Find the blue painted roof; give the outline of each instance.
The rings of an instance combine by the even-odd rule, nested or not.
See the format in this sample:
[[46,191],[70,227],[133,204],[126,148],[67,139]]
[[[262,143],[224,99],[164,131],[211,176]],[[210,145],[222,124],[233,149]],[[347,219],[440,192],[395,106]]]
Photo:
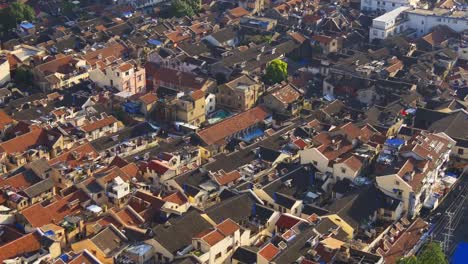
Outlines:
[[23,28],[26,29],[30,29],[34,27],[34,25],[32,23],[28,22],[23,22],[19,25]]
[[390,139],[386,140],[386,144],[394,146],[396,146],[402,145],[406,142],[402,139],[394,138],[395,139]]
[[154,39],[150,39],[149,38],[148,43],[152,45],[158,46],[162,45],[162,42],[158,40]]
[[466,262],[468,259],[468,243],[466,242],[458,244],[458,245],[451,259],[451,264],[466,264]]

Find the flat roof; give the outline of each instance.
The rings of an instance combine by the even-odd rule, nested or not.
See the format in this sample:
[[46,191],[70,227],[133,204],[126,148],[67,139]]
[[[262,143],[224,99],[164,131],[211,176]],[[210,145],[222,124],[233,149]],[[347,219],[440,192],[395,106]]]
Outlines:
[[374,21],[385,22],[396,19],[402,12],[407,10],[411,8],[410,7],[402,6],[403,7],[399,7],[378,17],[374,19]]

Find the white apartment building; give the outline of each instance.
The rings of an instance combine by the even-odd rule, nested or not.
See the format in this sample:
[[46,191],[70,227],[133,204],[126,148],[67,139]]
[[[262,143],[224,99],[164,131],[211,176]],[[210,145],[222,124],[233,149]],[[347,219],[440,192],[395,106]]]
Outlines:
[[412,6],[415,7],[419,4],[419,0],[361,0],[361,10],[364,11],[371,12],[375,11],[379,12],[389,12],[400,7],[404,7],[404,6],[408,7]]
[[373,19],[369,34],[369,40],[371,41],[375,39],[386,39],[387,37],[399,34],[407,28],[405,16],[403,12],[410,9],[410,7],[402,6],[384,14],[374,19]]
[[406,7],[400,7],[374,19],[369,33],[370,35],[369,40],[372,41],[375,39],[386,39],[386,38],[394,35],[401,34],[406,31],[406,34],[410,34],[415,37],[420,37],[429,33],[435,26],[444,25],[458,32],[468,29],[468,11],[462,10],[453,10],[437,8],[430,10]]
[[405,12],[407,19],[407,23],[408,27],[417,30],[416,36],[419,37],[430,33],[432,28],[439,25],[444,25],[458,32],[468,29],[468,10],[452,10],[439,8],[435,8],[431,10],[421,9],[410,9]]
[[5,55],[4,57],[0,57],[0,87],[4,85],[10,81],[11,80],[10,71],[10,65],[8,60]]

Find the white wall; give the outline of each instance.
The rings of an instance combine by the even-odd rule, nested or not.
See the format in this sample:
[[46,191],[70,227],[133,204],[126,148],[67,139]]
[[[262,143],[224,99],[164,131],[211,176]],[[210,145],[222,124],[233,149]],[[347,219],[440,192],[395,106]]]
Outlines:
[[417,36],[419,37],[424,35],[430,33],[432,28],[438,25],[444,25],[458,32],[468,29],[468,19],[465,17],[456,18],[440,16],[431,15],[427,15],[411,12],[406,12],[408,18],[407,25],[410,28],[417,29]]
[[7,59],[6,58],[4,62],[0,64],[0,86],[4,86],[3,85],[11,80],[10,73],[10,67],[9,63]]
[[415,6],[417,5],[419,1],[417,0],[361,0],[361,10],[366,11],[370,11],[385,10],[385,12],[388,12],[402,6]]
[[205,107],[206,113],[207,115],[215,111],[216,107],[216,97],[215,95],[210,93],[210,94],[207,95],[205,99]]
[[312,149],[306,149],[299,152],[301,163],[302,164],[310,164],[314,165],[317,169],[318,170],[323,173],[329,171],[330,171],[328,167],[329,160],[321,153],[315,148],[310,148]]

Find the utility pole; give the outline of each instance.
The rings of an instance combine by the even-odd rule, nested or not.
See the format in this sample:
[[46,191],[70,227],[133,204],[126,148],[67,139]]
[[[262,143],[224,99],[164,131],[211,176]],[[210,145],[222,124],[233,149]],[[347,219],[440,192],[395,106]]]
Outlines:
[[447,254],[448,252],[451,241],[451,237],[454,235],[452,233],[454,229],[452,226],[453,219],[454,213],[452,212],[447,212],[448,220],[447,226],[444,228],[446,228],[446,232],[444,234],[444,240],[442,246],[443,251]]

